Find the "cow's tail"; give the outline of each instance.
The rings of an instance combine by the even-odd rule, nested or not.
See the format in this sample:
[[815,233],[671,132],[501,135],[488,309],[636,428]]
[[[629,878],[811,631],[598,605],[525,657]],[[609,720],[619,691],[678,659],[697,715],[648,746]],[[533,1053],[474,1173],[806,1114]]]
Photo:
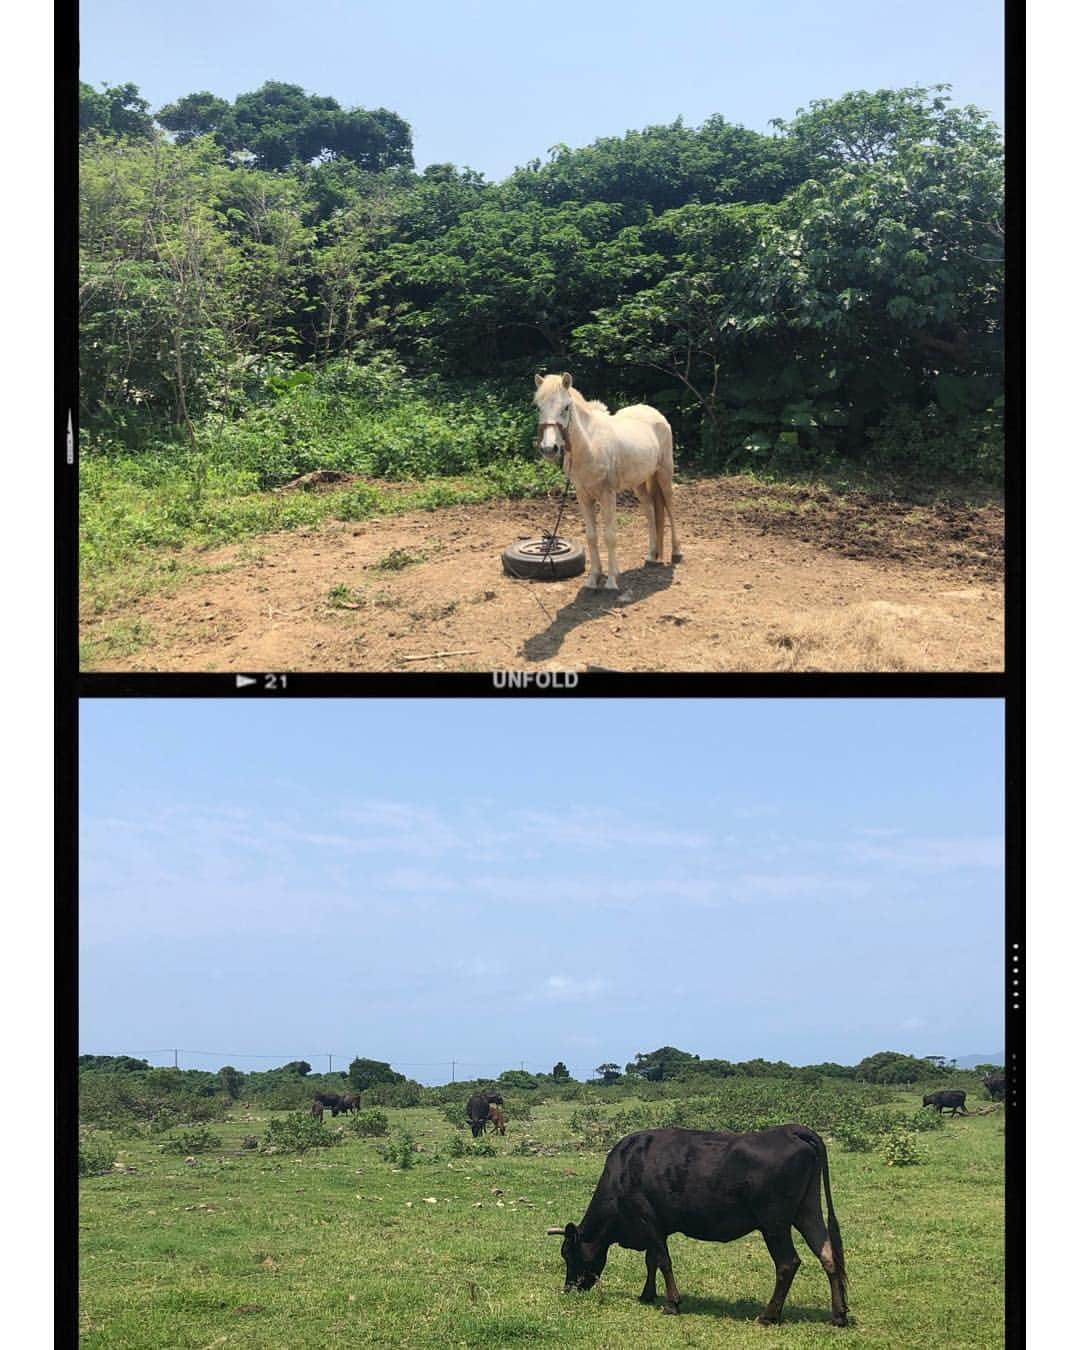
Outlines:
[[811,1144],[817,1154],[826,1203],[827,1232],[831,1248],[836,1273],[840,1283],[841,1293],[846,1307],[847,1301],[847,1276],[842,1239],[832,1200],[827,1153],[825,1143],[815,1131],[803,1127],[796,1127],[796,1134]]

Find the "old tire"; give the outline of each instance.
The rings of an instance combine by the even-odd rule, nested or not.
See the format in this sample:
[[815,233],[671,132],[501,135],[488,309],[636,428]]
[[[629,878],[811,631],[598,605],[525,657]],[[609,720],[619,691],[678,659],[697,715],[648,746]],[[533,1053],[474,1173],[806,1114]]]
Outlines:
[[503,571],[508,575],[520,579],[558,579],[576,576],[585,571],[586,561],[584,547],[556,536],[552,541],[546,538],[519,540],[502,552]]

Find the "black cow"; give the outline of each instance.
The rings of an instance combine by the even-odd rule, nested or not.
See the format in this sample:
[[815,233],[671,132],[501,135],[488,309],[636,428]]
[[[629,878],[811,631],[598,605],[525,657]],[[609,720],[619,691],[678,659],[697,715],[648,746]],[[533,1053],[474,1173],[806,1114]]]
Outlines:
[[992,1101],[1004,1100],[1007,1092],[1007,1080],[1004,1074],[988,1074],[983,1078],[983,1083]]
[[340,1110],[346,1113],[355,1112],[359,1109],[360,1103],[360,1094],[343,1094],[340,1099]]
[[[624,1137],[609,1153],[599,1181],[581,1224],[547,1229],[549,1234],[563,1234],[561,1253],[566,1265],[565,1291],[592,1288],[603,1271],[611,1244],[645,1252],[647,1278],[639,1300],[648,1303],[656,1299],[656,1269],[664,1274],[667,1300],[664,1312],[678,1313],[679,1298],[666,1239],[676,1231],[701,1240],[727,1242],[760,1229],[777,1270],[773,1294],[757,1321],[766,1324],[779,1322],[787,1293],[800,1262],[791,1238],[791,1226],[796,1227],[821,1262],[830,1282],[833,1325],[847,1325],[846,1276],[841,1235],[832,1203],[826,1147],[817,1132],[793,1123],[744,1134],[672,1128],[640,1131]],[[820,1188],[823,1182],[828,1224],[822,1217]]]
[[951,1113],[954,1117],[959,1112],[966,1115],[966,1092],[959,1090],[943,1090],[924,1095],[922,1106],[935,1108],[940,1116],[944,1108],[951,1108]]
[[482,1134],[489,1119],[489,1107],[493,1104],[501,1106],[504,1102],[500,1094],[487,1091],[480,1091],[471,1095],[466,1104],[466,1118],[469,1124],[473,1137],[477,1138]]
[[324,1114],[324,1106],[322,1102],[317,1099],[312,1102],[310,1111],[312,1118],[317,1119],[321,1124]]
[[332,1116],[336,1118],[339,1113],[343,1110],[343,1099],[340,1094],[332,1093],[317,1093],[314,1100],[318,1104],[331,1111]]

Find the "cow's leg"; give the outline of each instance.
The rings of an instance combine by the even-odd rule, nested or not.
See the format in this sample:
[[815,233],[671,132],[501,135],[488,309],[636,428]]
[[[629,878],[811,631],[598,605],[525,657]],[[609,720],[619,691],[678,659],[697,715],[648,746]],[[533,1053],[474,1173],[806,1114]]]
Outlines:
[[601,564],[597,536],[596,503],[579,485],[577,493],[578,505],[584,522],[590,569],[585,584],[586,588],[595,589],[600,585]]
[[603,522],[608,565],[605,589],[612,590],[619,590],[619,576],[616,555],[616,495],[612,488],[604,491],[600,506]]
[[795,1226],[819,1260],[829,1280],[831,1297],[832,1325],[846,1326],[848,1312],[843,1282],[838,1271],[833,1249],[821,1211],[817,1180],[813,1184],[813,1199],[807,1198],[795,1219]]
[[773,1233],[762,1233],[776,1269],[776,1281],[773,1293],[766,1307],[757,1319],[760,1324],[779,1323],[786,1297],[792,1281],[801,1263],[793,1244],[789,1227]]
[[638,1301],[645,1303],[653,1303],[656,1298],[656,1275],[658,1263],[657,1255],[651,1250],[646,1250],[645,1256],[646,1264],[646,1281]]
[[677,1314],[679,1310],[680,1294],[674,1278],[671,1260],[666,1241],[662,1237],[656,1248],[656,1259],[665,1282],[666,1298],[664,1312],[670,1314]]

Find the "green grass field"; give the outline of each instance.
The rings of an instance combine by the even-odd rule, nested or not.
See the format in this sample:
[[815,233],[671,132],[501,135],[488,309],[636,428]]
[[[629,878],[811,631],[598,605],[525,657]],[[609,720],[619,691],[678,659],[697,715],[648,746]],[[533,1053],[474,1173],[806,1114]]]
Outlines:
[[[389,1110],[391,1139],[405,1127],[418,1143],[413,1166],[400,1170],[379,1155],[380,1141],[346,1134],[343,1144],[298,1155],[240,1151],[243,1135],[263,1136],[273,1113],[237,1108],[224,1124],[211,1126],[223,1144],[190,1163],[152,1139],[118,1140],[119,1162],[134,1169],[80,1181],[80,1337],[86,1347],[283,1347],[327,1346],[492,1347],[508,1343],[584,1347],[760,1346],[995,1347],[1003,1344],[1003,1110],[948,1121],[943,1129],[919,1134],[920,1165],[891,1168],[876,1152],[852,1153],[829,1141],[832,1190],[847,1253],[852,1326],[831,1327],[826,1276],[796,1234],[802,1261],[780,1327],[759,1327],[754,1320],[772,1290],[772,1263],[758,1234],[724,1246],[674,1237],[669,1245],[684,1304],[677,1319],[636,1301],[644,1279],[643,1255],[613,1246],[602,1282],[591,1293],[563,1295],[559,1239],[545,1235],[547,1225],[581,1220],[605,1154],[569,1150],[571,1102],[535,1105],[530,1121],[511,1121],[493,1156],[452,1156],[456,1131],[439,1109]],[[914,1110],[920,1098],[905,1093],[899,1105]]]

